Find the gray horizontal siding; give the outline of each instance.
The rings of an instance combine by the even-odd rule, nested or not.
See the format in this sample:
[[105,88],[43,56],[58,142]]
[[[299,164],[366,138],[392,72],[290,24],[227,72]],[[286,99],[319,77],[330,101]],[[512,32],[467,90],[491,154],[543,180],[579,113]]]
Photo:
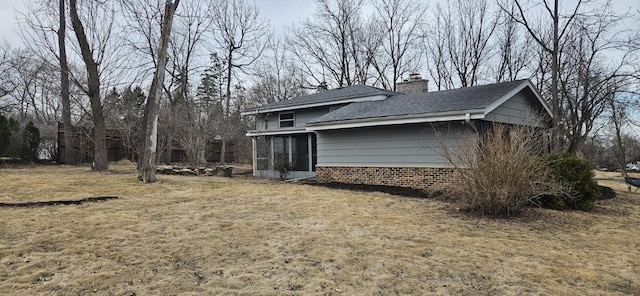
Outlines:
[[313,119],[317,118],[328,113],[329,111],[329,107],[322,107],[320,108],[308,109],[296,111],[295,114],[295,127],[303,127],[305,124]]
[[446,125],[438,125],[438,136],[431,125],[420,124],[384,127],[365,128],[331,131],[317,131],[318,141],[318,165],[351,165],[374,166],[378,165],[387,166],[447,166],[448,162],[442,157],[442,145],[455,149],[460,146],[471,133],[471,129],[467,126],[459,123],[454,123]]
[[520,92],[491,112],[486,116],[486,120],[503,123],[514,124],[524,124],[542,126],[542,121],[540,115],[541,110],[537,106],[536,99],[526,95],[522,92]]

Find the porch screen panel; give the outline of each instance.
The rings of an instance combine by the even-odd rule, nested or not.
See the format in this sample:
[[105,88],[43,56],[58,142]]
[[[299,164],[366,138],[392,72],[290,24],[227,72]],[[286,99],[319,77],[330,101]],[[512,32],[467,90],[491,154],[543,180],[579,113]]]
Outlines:
[[269,159],[271,152],[271,146],[270,141],[271,137],[260,136],[256,138],[256,149],[257,155],[256,164],[258,170],[269,170]]
[[274,146],[274,163],[278,161],[288,161],[289,159],[289,152],[288,137],[273,136]]

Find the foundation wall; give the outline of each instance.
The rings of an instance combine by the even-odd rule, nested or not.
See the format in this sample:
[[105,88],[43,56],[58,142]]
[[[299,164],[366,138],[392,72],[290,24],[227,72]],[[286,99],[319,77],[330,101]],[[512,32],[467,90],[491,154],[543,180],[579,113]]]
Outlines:
[[454,169],[450,168],[408,167],[364,167],[330,166],[318,166],[316,170],[317,178],[319,182],[326,183],[335,182],[351,184],[381,185],[390,186],[409,187],[417,189],[433,189],[440,186],[453,183],[460,182],[461,179]]

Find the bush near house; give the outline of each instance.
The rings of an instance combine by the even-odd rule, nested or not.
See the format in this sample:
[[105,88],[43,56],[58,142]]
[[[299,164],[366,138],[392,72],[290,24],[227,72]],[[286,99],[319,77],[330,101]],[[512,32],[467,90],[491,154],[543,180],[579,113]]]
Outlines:
[[283,160],[277,160],[274,165],[274,170],[279,173],[278,174],[280,179],[284,181],[287,177],[292,169],[292,165],[289,161]]
[[473,138],[454,151],[443,146],[445,158],[460,172],[462,182],[448,188],[448,194],[461,199],[473,211],[490,215],[501,215],[514,216],[520,214],[525,207],[538,201],[541,196],[549,195],[556,196],[561,191],[561,187],[555,180],[550,169],[539,154],[538,138],[535,127],[521,126],[508,126],[496,124],[479,139]]
[[594,174],[593,169],[588,161],[577,156],[567,153],[554,153],[547,156],[545,159],[548,166],[558,181],[564,184],[567,189],[560,194],[544,196],[541,200],[543,206],[559,210],[570,209],[574,209],[586,211],[592,210],[595,206],[595,202],[600,196],[600,188],[593,179]]

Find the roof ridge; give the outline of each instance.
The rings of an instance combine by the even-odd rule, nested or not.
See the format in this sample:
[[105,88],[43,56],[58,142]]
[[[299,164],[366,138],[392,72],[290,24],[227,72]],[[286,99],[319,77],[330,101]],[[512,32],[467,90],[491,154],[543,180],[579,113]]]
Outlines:
[[431,94],[448,92],[457,91],[463,91],[472,89],[477,88],[483,88],[494,87],[500,85],[509,84],[517,82],[522,82],[530,80],[525,78],[526,79],[522,79],[507,81],[499,82],[488,84],[470,86],[455,88],[439,90],[414,93],[399,93],[393,96],[402,95],[423,95],[427,93],[431,93]]
[[287,100],[279,101],[264,105],[249,109],[245,111],[262,110],[276,107],[295,106],[319,103],[330,103],[336,101],[346,100],[354,98],[381,95],[387,95],[392,96],[400,93],[389,90],[381,89],[376,87],[363,84],[356,84],[314,93],[296,97]]

